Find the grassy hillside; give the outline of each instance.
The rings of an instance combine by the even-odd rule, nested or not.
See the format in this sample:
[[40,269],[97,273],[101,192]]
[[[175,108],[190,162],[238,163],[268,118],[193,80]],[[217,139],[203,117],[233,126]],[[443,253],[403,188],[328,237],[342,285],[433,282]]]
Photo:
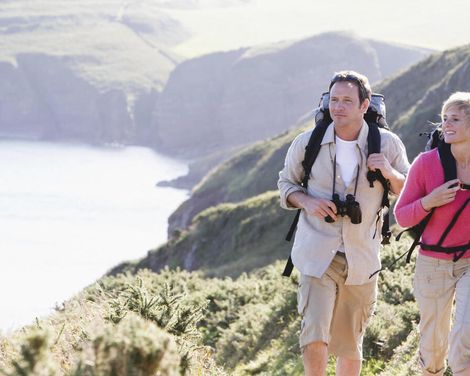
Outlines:
[[[303,375],[297,339],[301,321],[296,311],[296,297],[297,273],[289,279],[281,277],[282,263],[274,263],[249,274],[243,274],[236,279],[207,279],[199,272],[171,271],[166,269],[157,274],[144,269],[137,273],[103,278],[57,309],[53,315],[41,320],[7,338],[0,338],[0,370],[10,375],[149,375]],[[417,375],[415,361],[417,311],[411,292],[411,280],[412,264],[405,267],[402,263],[392,271],[385,271],[379,283],[380,294],[376,312],[366,333],[364,344],[365,365],[362,375]],[[384,260],[387,265],[399,249],[392,247],[385,252]],[[333,375],[333,359],[329,365],[328,375]]]
[[432,122],[439,122],[442,103],[452,93],[456,91],[470,91],[470,45],[469,45],[436,54],[415,65],[403,73],[382,83],[377,90],[385,95],[387,106],[387,116],[395,132],[400,135],[406,146],[410,157],[414,158],[422,149],[426,142],[426,137],[419,137],[419,132],[426,132],[433,128]]
[[[144,268],[160,271],[165,265],[199,271],[203,277],[226,276],[239,277],[235,282],[246,281],[255,276],[246,286],[250,291],[249,299],[260,294],[258,283],[269,275],[276,288],[270,292],[271,298],[266,301],[258,301],[256,306],[239,308],[243,314],[220,330],[207,329],[210,335],[204,344],[215,347],[215,364],[223,365],[229,374],[296,375],[302,373],[297,344],[298,317],[295,311],[295,286],[285,291],[279,276],[284,262],[275,260],[285,259],[291,245],[281,240],[293,216],[279,209],[277,192],[273,189],[288,146],[300,128],[275,138],[246,149],[211,173],[196,187],[193,197],[174,214],[173,224],[181,223],[183,230],[174,225],[170,241],[158,249],[150,251],[147,257],[139,261],[120,265],[112,271],[114,275],[120,271],[135,272]],[[416,354],[417,341],[416,326],[418,314],[411,290],[411,277],[413,264],[383,273],[379,283],[380,294],[375,316],[367,330],[364,344],[365,358],[364,375],[417,375]],[[451,91],[470,90],[468,83],[470,50],[467,46],[442,54],[436,55],[380,86],[379,90],[385,93],[389,110],[388,119],[394,129],[403,136],[412,159],[421,148],[416,141],[418,130],[416,125],[423,116],[431,117],[432,110],[438,113],[442,102]],[[394,257],[408,247],[406,243],[395,244],[383,251],[384,264],[388,265]],[[255,273],[246,276],[247,270]],[[332,374],[332,362],[328,374]],[[274,301],[277,307],[270,305]]]
[[[427,138],[418,134],[431,130],[433,126],[430,122],[438,122],[442,103],[451,93],[459,90],[470,91],[470,45],[433,55],[402,73],[378,85],[374,90],[385,94],[387,109],[387,118],[390,126],[402,139],[406,147],[410,161],[424,148]],[[295,136],[305,129],[313,126],[313,119],[297,128],[272,139],[257,144],[246,149],[227,162],[214,169],[194,190],[192,196],[177,209],[169,219],[169,235],[176,229],[187,227],[196,214],[209,207],[224,202],[234,203],[276,187],[277,173],[282,167],[288,146]]]
[[175,233],[169,242],[157,249],[149,252],[147,257],[136,263],[125,263],[112,270],[112,274],[125,270],[135,270],[146,268],[156,271],[167,265],[173,268],[178,266],[188,270],[202,270],[206,276],[238,276],[243,273],[265,266],[279,259],[286,259],[290,252],[290,244],[282,240],[292,220],[294,212],[288,215],[278,206],[278,193],[274,191],[269,191],[236,204],[226,203],[205,210],[196,217],[189,228]]
[[301,130],[295,129],[278,136],[269,140],[260,142],[245,149],[226,162],[218,166],[213,170],[194,188],[190,199],[184,202],[169,218],[169,234],[176,229],[184,228],[189,225],[194,216],[203,210],[219,203],[226,202],[234,203],[276,188],[278,172],[283,166],[285,155],[292,140]]

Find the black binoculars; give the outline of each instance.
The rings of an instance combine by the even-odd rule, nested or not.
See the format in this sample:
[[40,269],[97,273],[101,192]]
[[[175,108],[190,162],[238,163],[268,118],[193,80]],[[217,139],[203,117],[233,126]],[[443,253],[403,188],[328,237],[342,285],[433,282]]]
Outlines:
[[[343,217],[346,215],[350,217],[352,224],[357,224],[361,223],[362,219],[362,214],[359,203],[355,199],[354,195],[350,194],[346,194],[346,200],[344,201],[340,200],[338,193],[334,193],[332,199],[333,203],[334,203],[337,209],[337,215],[341,215]],[[334,222],[333,218],[329,215],[325,217],[325,221],[329,223]]]

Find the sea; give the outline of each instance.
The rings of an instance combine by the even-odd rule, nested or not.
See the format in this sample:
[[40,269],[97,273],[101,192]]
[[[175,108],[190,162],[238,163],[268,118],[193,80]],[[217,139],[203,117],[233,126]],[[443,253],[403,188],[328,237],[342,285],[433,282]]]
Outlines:
[[6,334],[47,314],[78,292],[93,283],[110,269],[121,262],[142,258],[150,250],[167,241],[167,218],[189,195],[188,191],[156,186],[156,182],[172,179],[187,173],[187,163],[170,158],[145,147],[115,146],[94,147],[80,144],[54,143],[27,141],[0,140],[0,333]]

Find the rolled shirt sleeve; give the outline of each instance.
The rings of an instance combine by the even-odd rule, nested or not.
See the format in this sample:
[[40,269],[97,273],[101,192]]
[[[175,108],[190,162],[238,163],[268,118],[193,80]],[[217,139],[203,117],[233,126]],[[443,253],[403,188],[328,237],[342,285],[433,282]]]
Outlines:
[[391,166],[396,170],[405,176],[407,175],[410,168],[410,164],[407,156],[406,149],[401,139],[395,133],[387,132],[390,136],[393,141],[389,143],[392,150],[392,157],[390,161]]

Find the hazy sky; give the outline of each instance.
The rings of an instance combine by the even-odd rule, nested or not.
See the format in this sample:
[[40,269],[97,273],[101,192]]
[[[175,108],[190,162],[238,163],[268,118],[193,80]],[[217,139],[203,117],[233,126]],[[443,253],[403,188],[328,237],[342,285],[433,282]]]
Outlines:
[[178,19],[196,35],[177,47],[175,51],[187,56],[193,56],[217,50],[225,50],[291,39],[299,39],[327,31],[344,30],[353,32],[360,36],[442,50],[470,43],[470,0],[348,0],[332,0],[326,1],[304,0],[245,0],[236,5],[228,6],[215,8],[207,6],[201,9],[173,10],[168,13]]

